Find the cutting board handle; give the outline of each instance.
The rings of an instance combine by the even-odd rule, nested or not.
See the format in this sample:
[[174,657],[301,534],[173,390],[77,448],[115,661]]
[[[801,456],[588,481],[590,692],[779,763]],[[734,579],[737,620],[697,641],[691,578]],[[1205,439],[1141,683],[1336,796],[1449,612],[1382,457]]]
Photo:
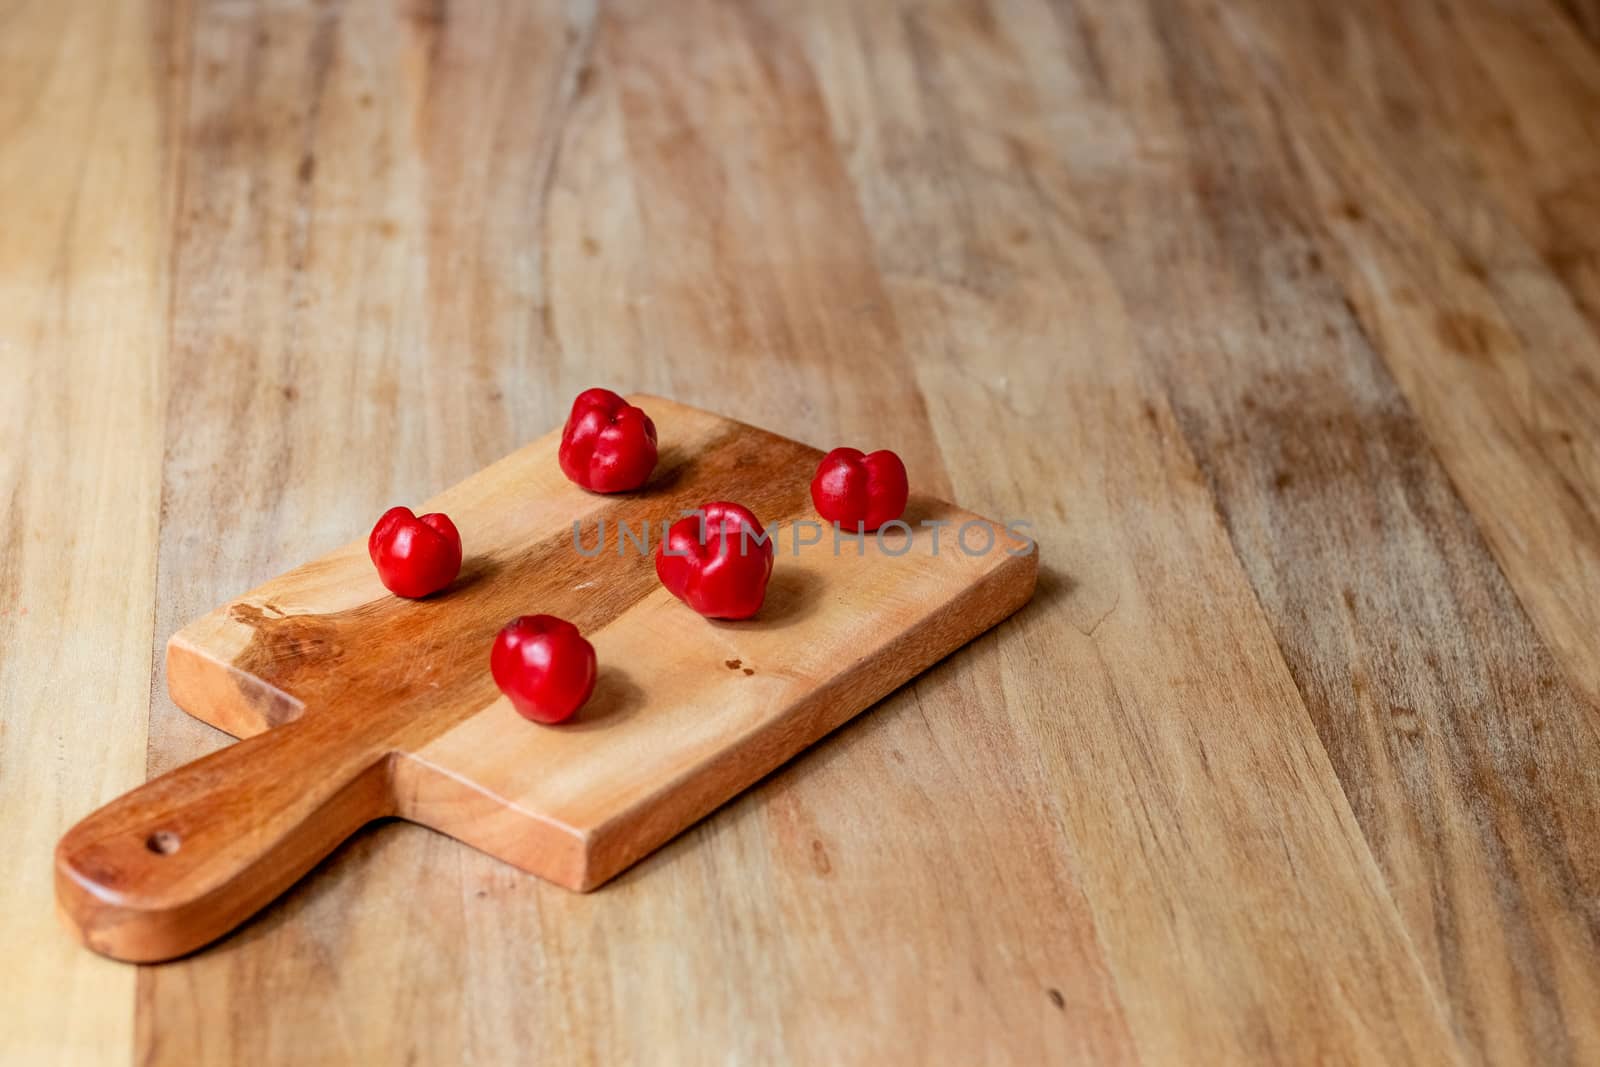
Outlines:
[[152,962],[185,954],[221,936],[284,891],[361,825],[393,812],[388,753],[337,722],[337,717],[310,715],[259,734],[169,772],[92,813],[63,836],[56,850],[56,889],[59,908],[85,945],[103,954],[127,961]]

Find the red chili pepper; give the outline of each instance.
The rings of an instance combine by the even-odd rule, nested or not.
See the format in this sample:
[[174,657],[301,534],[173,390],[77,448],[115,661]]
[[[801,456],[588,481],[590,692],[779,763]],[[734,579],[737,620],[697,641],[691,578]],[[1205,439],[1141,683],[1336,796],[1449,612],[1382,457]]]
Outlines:
[[579,394],[574,402],[562,436],[559,453],[561,467],[571,481],[594,492],[613,493],[637,489],[648,479],[657,461],[657,434],[653,422],[643,410],[629,404],[617,394],[601,388],[591,388]]
[[442,513],[430,513],[417,518],[408,507],[398,506],[390,509],[381,516],[369,536],[369,552],[384,586],[397,595],[409,598],[421,598],[445,588],[457,577],[462,561],[462,544],[460,534],[450,519]]
[[823,458],[811,483],[811,494],[815,508],[822,518],[839,524],[842,529],[872,531],[903,515],[908,499],[908,481],[905,466],[896,453],[884,449],[865,455],[857,449],[844,447],[832,450]]
[[523,717],[535,722],[554,724],[568,720],[592,695],[598,671],[595,650],[572,623],[554,616],[541,614],[520,616],[506,625],[496,637],[491,654],[491,673],[497,685]]
[[760,609],[774,562],[773,544],[756,518],[746,507],[728,501],[703,504],[696,513],[674,522],[656,553],[656,573],[666,588],[700,614],[713,618],[742,619],[751,617]]

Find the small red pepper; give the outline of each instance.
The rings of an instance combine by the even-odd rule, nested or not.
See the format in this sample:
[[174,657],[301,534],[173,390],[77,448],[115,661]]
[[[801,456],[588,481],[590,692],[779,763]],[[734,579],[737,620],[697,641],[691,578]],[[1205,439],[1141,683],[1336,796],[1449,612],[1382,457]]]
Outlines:
[[743,620],[756,614],[761,607],[774,562],[773,545],[758,520],[747,508],[732,502],[705,503],[693,514],[673,523],[656,553],[656,570],[662,584],[675,596],[706,617]]
[[884,449],[865,455],[857,449],[843,447],[830,451],[822,460],[811,483],[811,494],[815,508],[822,518],[839,524],[840,529],[873,531],[903,514],[908,500],[908,480],[905,466],[896,453]]
[[442,513],[430,513],[417,518],[408,507],[398,506],[385,511],[369,534],[369,554],[385,587],[398,596],[413,598],[425,597],[446,587],[457,577],[462,561],[462,544],[460,534],[450,519]]
[[601,493],[623,492],[639,488],[649,477],[657,461],[657,434],[653,422],[643,410],[628,403],[616,393],[600,388],[592,388],[580,393],[575,400],[563,432],[559,453],[560,464],[569,479],[588,490]]
[[568,720],[592,695],[598,671],[595,650],[571,622],[549,615],[525,615],[512,620],[497,635],[491,653],[491,673],[497,685],[521,715],[534,722],[554,724]]

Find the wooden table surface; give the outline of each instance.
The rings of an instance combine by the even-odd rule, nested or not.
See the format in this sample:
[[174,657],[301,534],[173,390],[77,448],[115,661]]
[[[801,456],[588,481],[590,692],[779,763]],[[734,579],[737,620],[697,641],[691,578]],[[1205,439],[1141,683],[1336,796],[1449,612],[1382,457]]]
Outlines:
[[[798,0],[581,3],[13,2],[0,4],[0,808],[9,860],[0,883],[0,1048],[13,1063],[224,1063],[1327,1061],[1600,1062],[1600,231],[1600,9],[1590,0],[1149,0]],[[235,936],[186,961],[138,970],[77,949],[53,917],[50,853],[62,830],[100,803],[227,740],[173,707],[159,665],[167,635],[221,600],[363,533],[385,506],[421,500],[560,422],[573,394],[592,383],[668,395],[812,442],[897,447],[918,485],[985,514],[1031,520],[1044,565],[1035,602],[595,895],[573,895],[409,824],[371,827]]]

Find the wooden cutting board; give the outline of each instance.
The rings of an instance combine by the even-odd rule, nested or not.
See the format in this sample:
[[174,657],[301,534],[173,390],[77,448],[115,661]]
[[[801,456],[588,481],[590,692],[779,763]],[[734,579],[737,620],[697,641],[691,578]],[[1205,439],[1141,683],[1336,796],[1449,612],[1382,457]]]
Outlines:
[[[914,495],[905,517],[912,530],[836,545],[832,533],[793,525],[814,518],[807,487],[821,453],[797,442],[658,397],[634,397],[658,424],[662,459],[650,483],[636,494],[593,495],[566,481],[556,461],[560,432],[551,432],[416,509],[448,512],[463,535],[465,563],[456,584],[430,599],[409,602],[387,594],[367,556],[365,537],[281,576],[185,627],[167,645],[167,675],[172,696],[188,713],[246,740],[165,775],[95,812],[62,837],[56,856],[57,899],[86,945],[116,958],[148,962],[186,953],[225,933],[280,893],[368,820],[393,815],[426,825],[570,889],[590,890],[632,864],[814,741],[1022,606],[1034,589],[1038,556],[1005,529],[946,503]],[[765,605],[754,620],[719,623],[701,618],[666,592],[637,541],[648,523],[652,548],[664,521],[716,498],[749,505],[777,539],[777,560]],[[601,670],[594,696],[572,722],[551,728],[523,721],[495,688],[487,666],[492,639],[509,618],[539,611],[571,619],[595,645]],[[618,551],[620,522],[635,532]]]

